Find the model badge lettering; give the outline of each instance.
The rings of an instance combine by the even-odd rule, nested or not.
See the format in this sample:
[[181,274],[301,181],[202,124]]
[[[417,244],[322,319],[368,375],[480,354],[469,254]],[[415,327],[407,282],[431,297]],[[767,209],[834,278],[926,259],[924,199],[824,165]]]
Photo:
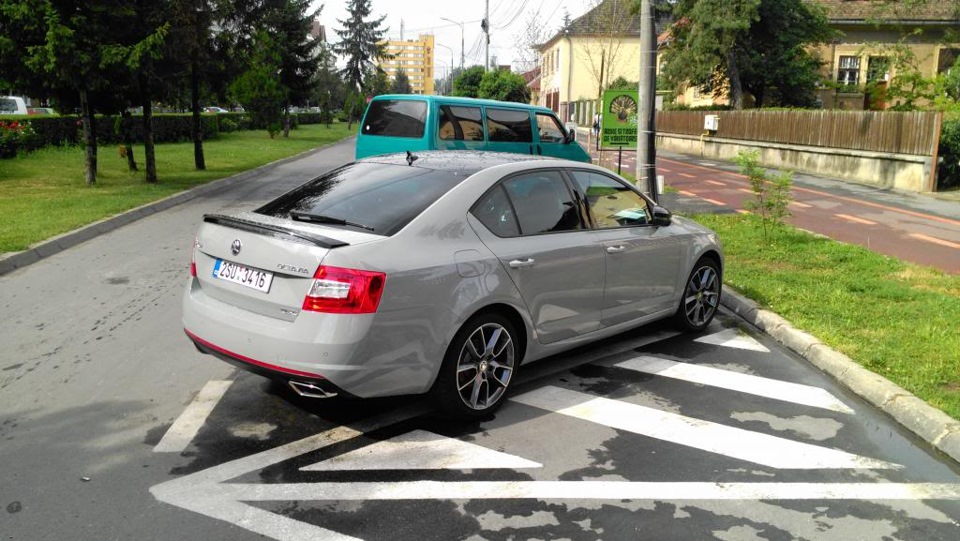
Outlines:
[[310,274],[310,271],[306,268],[301,267],[292,265],[284,264],[278,264],[277,266],[278,270],[291,272],[308,275]]

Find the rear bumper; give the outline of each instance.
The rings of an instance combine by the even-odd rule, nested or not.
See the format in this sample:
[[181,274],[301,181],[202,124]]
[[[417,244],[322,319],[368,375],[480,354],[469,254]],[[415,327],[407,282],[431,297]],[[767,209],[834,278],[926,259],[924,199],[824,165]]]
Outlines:
[[248,311],[206,295],[195,279],[191,279],[184,292],[182,318],[183,328],[190,339],[202,353],[210,354],[242,369],[284,382],[302,382],[314,384],[325,391],[362,398],[426,392],[436,372],[427,367],[418,347],[406,348],[394,347],[384,341],[401,339],[408,345],[409,333],[395,333],[374,324],[374,314],[325,314],[302,311],[294,321],[285,321]]
[[[300,385],[306,384],[317,389],[322,389],[322,398],[330,398],[336,396],[352,396],[320,375],[281,367],[246,357],[229,351],[204,340],[185,329],[185,332],[199,352],[213,356],[246,371],[286,384],[296,383]],[[304,393],[294,385],[293,389],[301,395]]]

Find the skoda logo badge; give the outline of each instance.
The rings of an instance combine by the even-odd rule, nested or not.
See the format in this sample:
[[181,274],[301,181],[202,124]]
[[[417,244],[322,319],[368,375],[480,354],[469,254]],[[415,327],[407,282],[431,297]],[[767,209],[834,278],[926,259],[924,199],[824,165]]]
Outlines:
[[232,242],[231,247],[231,251],[234,256],[238,255],[240,253],[242,246],[240,239],[236,239]]

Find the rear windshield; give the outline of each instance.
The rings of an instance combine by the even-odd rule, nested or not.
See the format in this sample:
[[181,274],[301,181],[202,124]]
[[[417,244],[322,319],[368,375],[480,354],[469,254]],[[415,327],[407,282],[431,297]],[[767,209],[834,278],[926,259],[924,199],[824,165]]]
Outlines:
[[427,111],[427,105],[425,101],[409,100],[374,100],[369,105],[362,129],[362,135],[369,135],[416,138],[422,138],[425,130],[425,122]]
[[254,212],[281,218],[289,218],[292,211],[344,220],[358,225],[333,226],[353,229],[370,230],[374,233],[389,236],[399,231],[440,197],[468,176],[462,172],[427,169],[414,166],[365,162],[348,165],[317,178],[265,205]]

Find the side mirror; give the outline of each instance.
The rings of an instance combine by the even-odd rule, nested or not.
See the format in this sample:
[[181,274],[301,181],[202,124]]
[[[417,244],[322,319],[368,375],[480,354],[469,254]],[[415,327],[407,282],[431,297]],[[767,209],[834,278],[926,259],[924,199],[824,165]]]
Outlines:
[[577,134],[575,130],[576,129],[571,129],[567,131],[566,135],[563,140],[564,145],[565,144],[569,144],[575,141],[576,141]]
[[667,226],[671,224],[671,219],[672,215],[670,211],[665,208],[658,205],[654,205],[653,209],[653,213],[652,224],[658,226]]

